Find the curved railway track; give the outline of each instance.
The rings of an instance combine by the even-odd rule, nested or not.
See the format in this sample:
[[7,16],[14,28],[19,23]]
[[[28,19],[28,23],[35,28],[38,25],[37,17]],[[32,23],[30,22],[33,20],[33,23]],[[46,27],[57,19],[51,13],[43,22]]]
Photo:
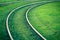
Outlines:
[[[43,5],[47,3],[53,2],[57,2],[55,1],[43,1],[41,2],[37,2],[29,4],[28,4],[21,6],[18,7],[11,11],[8,15],[6,21],[6,27],[9,35],[11,39],[11,40],[15,40],[14,39],[11,34],[8,23],[10,22],[8,22],[9,20],[9,16],[10,18],[11,14],[14,14],[12,13],[19,9],[21,9],[28,6],[30,6],[32,7],[28,9],[26,13],[26,19],[31,28],[41,37],[45,40],[46,40],[45,36],[44,38],[43,35],[40,34],[32,25],[29,21],[28,16],[29,15],[27,15],[30,10],[35,7]],[[15,2],[11,2],[1,3],[0,4],[7,4],[18,3],[19,1]],[[60,0],[58,0],[58,1],[59,1]],[[34,6],[31,6],[32,5]]]

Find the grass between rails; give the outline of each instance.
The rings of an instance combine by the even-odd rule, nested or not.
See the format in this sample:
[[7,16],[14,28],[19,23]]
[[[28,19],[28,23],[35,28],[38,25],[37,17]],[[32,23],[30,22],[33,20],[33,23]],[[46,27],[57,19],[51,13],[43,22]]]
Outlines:
[[49,3],[42,6],[37,7],[31,10],[28,14],[28,16],[29,20],[34,27],[35,28],[48,40],[60,40],[60,35],[59,37],[60,33],[60,2],[52,2],[54,3]]
[[[0,26],[1,28],[0,28],[0,40],[10,40],[10,38],[9,38],[6,30],[6,24],[5,25],[6,18],[10,11],[12,11],[15,8],[24,4],[26,4],[31,2],[20,2],[21,3],[9,4],[7,5],[6,3],[5,5],[2,6],[0,6]],[[6,0],[2,0],[2,2],[4,1],[4,2],[8,2]],[[1,0],[0,0],[1,1]],[[8,0],[9,1],[9,0]],[[10,0],[11,1],[11,0]]]
[[27,22],[25,16],[25,14],[26,10],[30,7],[26,7],[24,8],[16,11],[10,16],[9,23],[9,27],[12,35],[14,39],[15,40],[41,40],[43,39],[39,37],[30,27]]
[[5,24],[6,20],[6,19],[9,13],[10,12],[15,8],[19,6],[21,6],[28,3],[32,3],[30,2],[23,2],[25,3],[21,2],[19,3],[11,4],[0,6],[0,40],[10,40],[10,39],[7,32],[6,27],[6,22]]

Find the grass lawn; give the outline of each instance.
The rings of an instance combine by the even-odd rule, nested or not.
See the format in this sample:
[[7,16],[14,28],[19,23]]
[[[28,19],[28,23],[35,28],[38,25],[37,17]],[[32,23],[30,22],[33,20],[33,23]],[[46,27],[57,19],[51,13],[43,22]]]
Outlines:
[[15,40],[41,40],[43,39],[39,37],[30,27],[27,22],[25,17],[25,13],[28,8],[29,7],[25,7],[25,8],[15,11],[10,17],[9,22],[9,27],[12,35],[14,39]]
[[[15,8],[19,6],[22,6],[22,5],[28,4],[28,3],[32,3],[32,2],[20,2],[20,3],[14,3],[14,4],[4,4],[4,5],[2,4],[0,5],[0,40],[10,40],[10,37],[8,36],[7,30],[6,30],[6,19],[8,15]],[[27,40],[30,39],[32,40],[32,39],[35,39],[36,40],[39,39],[40,40],[40,37],[38,37],[38,35],[36,35],[36,33],[33,30],[28,32],[32,32],[30,34],[28,33],[29,35],[31,34],[32,35],[33,34],[33,36],[32,36],[33,38],[31,39],[31,37],[28,36],[29,38],[27,38]],[[14,31],[14,29],[12,30],[10,28],[11,32],[14,38],[15,38],[15,40],[18,39],[19,40],[20,39],[20,36],[18,36],[18,33],[19,33],[18,30],[17,31]],[[23,35],[21,35],[22,38],[21,38],[21,40],[23,40],[23,38],[25,38],[25,40],[26,40],[26,37],[23,37]],[[16,33],[18,37],[16,38],[13,34]],[[22,26],[25,26],[26,27],[27,26],[22,24]],[[25,30],[29,30],[27,27]],[[26,8],[25,8],[24,11],[27,11],[25,10]],[[12,31],[14,31],[14,33]],[[18,25],[15,25],[18,26]],[[11,20],[13,19],[13,18]],[[26,36],[25,34],[24,34]],[[26,21],[26,20],[25,20]],[[10,24],[11,25],[11,24]],[[11,27],[12,28],[12,27]],[[24,29],[24,28],[23,28]],[[15,29],[16,30],[16,29]],[[23,32],[24,33],[24,32]],[[19,35],[20,35],[20,34]],[[36,36],[35,35],[36,35]],[[37,37],[37,38],[36,37]]]
[[28,14],[28,18],[30,22],[34,27],[35,28],[48,40],[60,40],[60,2],[52,2],[54,3],[50,3],[40,6],[39,6],[31,10],[30,11]]
[[[50,40],[51,39],[55,37],[57,39],[57,37],[60,33],[59,33],[60,31],[59,31],[59,26],[60,26],[58,22],[60,22],[58,18],[59,18],[59,16],[56,16],[55,17],[53,15],[51,15],[52,14],[52,11],[55,11],[53,13],[55,14],[56,13],[58,15],[57,12],[59,12],[60,10],[59,9],[60,6],[56,6],[56,5],[59,5],[58,1],[57,3],[50,3],[50,4],[47,4],[40,7],[38,7],[30,12],[32,12],[32,14],[31,13],[29,14],[29,20],[31,21],[31,23],[34,25],[34,27],[40,32],[42,33],[42,35],[44,35],[46,38],[49,39],[49,37],[51,36]],[[11,33],[14,39],[14,40],[43,40],[30,27],[26,21],[26,19],[25,19],[25,13],[28,8],[28,7],[26,7],[22,9],[20,9],[16,11],[11,16],[9,20],[9,28],[10,28]],[[13,4],[0,4],[0,40],[10,40],[10,37],[9,36],[6,29],[6,19],[8,15],[15,8],[17,8],[18,6],[21,6],[29,3],[33,3],[37,1],[43,1],[43,0],[0,0],[0,3],[4,3],[4,2],[16,2],[16,1],[20,1],[19,3],[13,3]],[[46,29],[45,29],[45,31],[43,29],[46,28],[47,26],[45,26],[47,23],[45,23],[47,20],[50,20],[48,21],[50,26],[51,25],[51,27],[50,28],[55,30],[54,30],[48,33],[48,31],[50,31],[47,27],[48,31],[45,33]],[[51,36],[54,32],[52,32],[56,30],[58,31],[57,34],[54,37],[53,36]],[[46,14],[47,16],[44,15],[42,15],[42,12],[44,14],[46,13],[46,10],[48,10],[47,12],[51,13],[49,17],[48,14]],[[42,23],[43,20],[43,24],[42,25],[44,24],[44,28],[40,26],[40,28],[37,27]],[[40,19],[36,19],[41,17],[41,23],[40,23]],[[37,13],[37,15],[39,15],[39,16],[37,16],[35,15]],[[38,14],[41,12],[41,15]],[[44,16],[45,16],[46,19],[44,19]],[[32,22],[36,22],[36,23],[32,23]],[[32,15],[35,15],[35,16],[32,16]],[[49,34],[52,34],[49,36]],[[43,9],[45,8],[46,10]],[[28,1],[27,3],[26,1]],[[55,10],[53,8],[55,8]],[[38,11],[36,9],[38,9]],[[51,10],[50,12],[49,10]],[[36,11],[35,13],[34,11]],[[33,17],[34,19],[32,19]],[[53,21],[51,21],[52,19]],[[46,33],[48,33],[47,35]],[[59,39],[60,36],[58,38]],[[58,21],[55,21],[58,20]],[[43,7],[43,6],[45,6]],[[58,11],[56,12],[56,11]],[[35,17],[37,17],[35,18]],[[50,22],[52,22],[50,23]],[[57,26],[57,28],[56,27]],[[52,5],[52,6],[51,5]],[[56,7],[55,6],[56,6]],[[49,9],[48,8],[49,8]],[[40,11],[41,10],[41,11]],[[33,12],[32,11],[33,11]],[[44,12],[43,12],[44,11]],[[54,13],[55,12],[55,13]],[[34,13],[34,14],[33,14]],[[31,14],[31,15],[30,14]],[[47,17],[48,16],[48,17]],[[47,17],[47,18],[46,17]],[[53,19],[54,18],[54,19]],[[57,19],[56,18],[57,18]],[[37,20],[37,21],[36,21]],[[39,20],[39,21],[38,21]],[[52,25],[51,25],[52,24]],[[53,27],[52,27],[53,26]],[[42,30],[42,31],[41,31]]]
[[6,27],[6,19],[9,13],[15,8],[19,6],[21,6],[28,3],[32,3],[30,2],[23,2],[25,3],[21,2],[20,3],[10,4],[0,5],[0,40],[10,40],[10,39],[7,32]]

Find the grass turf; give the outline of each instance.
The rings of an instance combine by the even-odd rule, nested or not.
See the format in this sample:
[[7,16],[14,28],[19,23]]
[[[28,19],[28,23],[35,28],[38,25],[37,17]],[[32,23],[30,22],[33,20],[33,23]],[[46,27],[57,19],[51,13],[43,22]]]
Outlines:
[[26,10],[30,7],[26,7],[24,8],[16,11],[10,16],[9,23],[9,27],[12,35],[14,39],[15,40],[44,40],[36,34],[30,27],[27,22],[25,16],[25,14]]
[[[31,2],[34,2],[34,0],[33,0],[30,2],[30,0],[28,2],[22,2],[20,1],[20,3],[15,3],[15,4],[0,4],[0,40],[10,40],[9,36],[8,36],[7,30],[6,30],[6,23],[5,22],[6,22],[7,15],[9,14],[10,11],[12,11],[15,8],[24,4],[31,3]],[[0,3],[2,2],[13,2],[16,1],[16,0],[0,0]],[[17,38],[19,38],[18,36]],[[38,1],[41,1],[41,0]],[[18,0],[17,0],[18,1]],[[11,30],[12,31],[12,30]]]
[[[3,4],[5,5],[1,4],[0,7],[0,40],[10,40],[10,36],[9,38],[6,28],[6,22],[5,24],[6,20],[6,19],[9,13],[15,8],[19,6],[26,5],[24,4],[33,3],[31,2],[23,2],[25,3],[21,2],[20,3],[10,4]],[[38,35],[32,37],[35,37],[33,39],[37,40],[37,39],[41,40],[39,39]],[[14,33],[11,34],[14,36],[15,40],[18,38],[18,39],[21,37],[18,36],[17,38],[13,35]],[[30,32],[35,35],[37,33],[29,31]],[[20,33],[18,31],[14,32],[16,33],[17,32]],[[13,30],[10,29],[12,32],[14,29]],[[24,37],[21,38],[22,40],[23,38]],[[30,38],[31,40],[31,37],[29,37]],[[37,36],[38,38],[36,38]],[[24,8],[24,10],[25,10],[25,9]],[[25,24],[25,26],[26,26],[26,25]],[[26,29],[27,31],[27,28]],[[20,35],[21,34],[19,34],[19,35]],[[25,34],[24,33],[24,35],[25,35]]]
[[6,28],[6,19],[9,13],[15,8],[19,6],[23,6],[22,5],[30,3],[31,2],[23,2],[25,3],[21,2],[20,3],[10,4],[6,4],[2,6],[0,4],[0,40],[10,40],[10,36],[9,38]]
[[31,10],[30,11],[28,14],[28,18],[30,22],[34,27],[35,28],[48,40],[60,40],[60,2],[52,2],[54,3],[49,3],[35,8]]

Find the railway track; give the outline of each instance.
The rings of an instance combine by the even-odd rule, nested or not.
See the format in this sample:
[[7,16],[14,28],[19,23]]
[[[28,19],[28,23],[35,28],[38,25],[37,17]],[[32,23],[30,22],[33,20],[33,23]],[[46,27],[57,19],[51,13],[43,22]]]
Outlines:
[[[44,5],[44,4],[52,2],[57,2],[55,1],[43,1],[41,2],[37,2],[29,4],[28,4],[21,6],[18,7],[11,11],[8,15],[6,21],[6,27],[9,35],[11,39],[12,40],[14,40],[13,36],[11,34],[8,23],[9,23],[9,19],[10,17],[13,13],[14,12],[19,9],[21,9],[28,6],[31,6],[31,8],[28,9],[26,13],[26,19],[28,23],[32,29],[33,30],[38,34],[36,35],[38,35],[45,40],[47,39],[44,37],[42,37],[44,36],[40,34],[32,25],[29,21],[28,16],[27,15],[29,11],[33,8],[34,8],[38,6]],[[18,3],[19,1],[15,2],[13,2],[1,3],[0,4],[7,4]],[[34,6],[32,6],[32,5],[33,5]]]

